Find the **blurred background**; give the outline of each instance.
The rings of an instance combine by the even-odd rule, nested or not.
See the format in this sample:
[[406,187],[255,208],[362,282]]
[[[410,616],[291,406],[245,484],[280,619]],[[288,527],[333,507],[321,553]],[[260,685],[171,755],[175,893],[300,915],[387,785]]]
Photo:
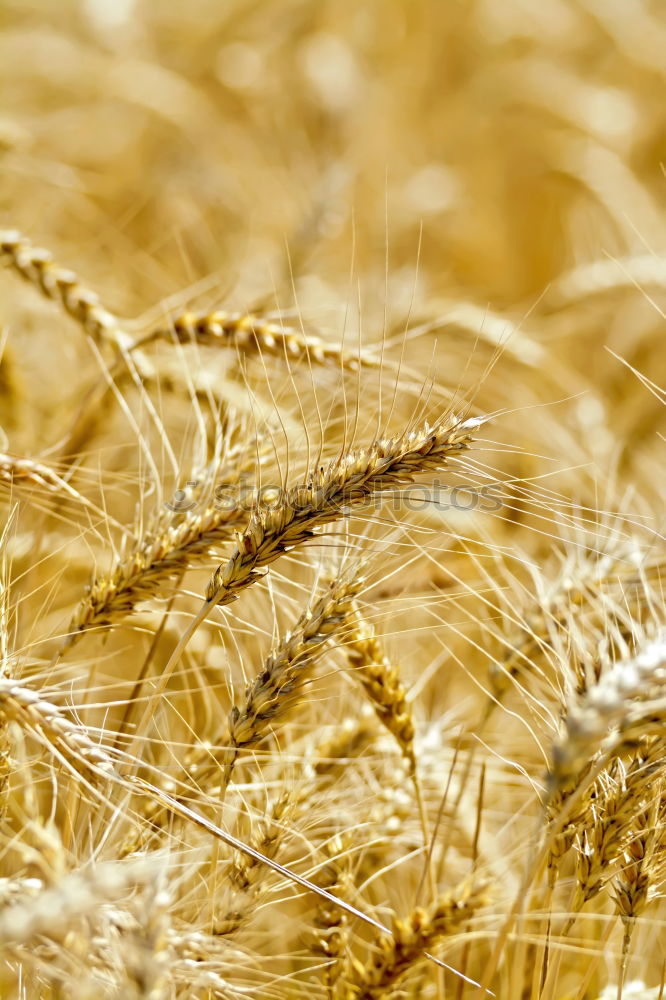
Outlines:
[[[443,315],[454,300],[507,315],[587,377],[592,356],[598,380],[607,380],[613,404],[622,404],[613,384],[627,376],[599,347],[601,340],[658,381],[666,361],[657,357],[659,313],[635,287],[663,287],[665,114],[666,21],[661,0],[367,0],[224,0],[1,0],[0,11],[2,221],[41,241],[82,272],[116,310],[129,316],[140,315],[169,295],[203,295],[244,307],[300,308],[317,323],[334,329],[339,311],[356,305],[360,278],[369,341],[380,340],[384,321],[400,328],[411,305],[412,320]],[[637,273],[613,262],[628,256],[646,258]],[[464,317],[467,325],[483,327],[483,314]]]

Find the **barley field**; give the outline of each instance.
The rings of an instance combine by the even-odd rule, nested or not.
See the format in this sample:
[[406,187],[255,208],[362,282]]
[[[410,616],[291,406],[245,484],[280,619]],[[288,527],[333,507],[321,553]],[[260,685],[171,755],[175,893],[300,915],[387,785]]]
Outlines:
[[650,0],[0,0],[0,997],[18,1000],[657,1000],[666,996],[666,476],[666,5]]

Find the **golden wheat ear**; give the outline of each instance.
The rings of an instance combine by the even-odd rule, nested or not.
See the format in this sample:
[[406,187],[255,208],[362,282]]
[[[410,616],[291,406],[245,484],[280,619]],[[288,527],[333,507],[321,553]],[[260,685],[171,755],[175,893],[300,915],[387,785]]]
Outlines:
[[242,507],[211,504],[202,511],[189,511],[176,521],[165,514],[159,514],[135,543],[128,555],[119,559],[108,576],[101,575],[94,579],[71,620],[67,637],[62,645],[62,652],[69,648],[88,631],[118,624],[127,618],[139,604],[156,596],[172,581],[177,580],[189,569],[203,562],[224,543],[233,539],[235,533],[246,521],[248,516]]
[[647,640],[634,656],[618,661],[577,701],[571,704],[567,711],[560,734],[554,745],[550,781],[554,788],[563,787],[572,782],[588,763],[591,754],[600,748],[607,753],[619,748],[631,735],[632,728],[643,725],[654,711],[651,699],[660,698],[666,679],[666,630],[660,630],[654,638]]
[[354,959],[348,981],[348,996],[354,1000],[380,1000],[390,994],[408,974],[426,951],[444,939],[455,935],[488,901],[487,888],[482,884],[465,883],[457,888],[446,893],[429,909],[414,909],[407,917],[394,919],[391,937],[383,937],[376,940],[376,952],[365,964]]
[[278,508],[267,511],[260,509],[253,515],[228,562],[216,571],[207,589],[206,598],[209,604],[226,604],[236,599],[240,592],[260,578],[260,570],[277,559],[284,553],[310,540],[318,530],[347,516],[350,510],[379,495],[411,481],[417,474],[443,469],[454,458],[469,447],[475,432],[485,419],[477,417],[464,420],[452,418],[432,427],[427,425],[388,441],[378,441],[367,449],[349,453],[311,472],[306,482],[289,489]]
[[415,771],[416,763],[414,748],[414,724],[411,711],[406,699],[406,692],[401,682],[398,669],[386,656],[373,628],[365,622],[355,605],[352,630],[346,638],[345,647],[351,673],[362,688],[381,722],[394,737],[409,765],[410,772]]
[[267,659],[263,669],[249,685],[241,702],[233,706],[230,712],[228,734],[224,742],[227,748],[223,755],[223,788],[227,786],[240,752],[255,746],[289,714],[303,695],[304,687],[325,645],[345,632],[352,612],[353,601],[363,582],[360,578],[345,574],[331,582],[312,607],[304,612],[294,627],[279,643]]
[[158,339],[175,339],[182,344],[197,344],[201,346],[234,348],[243,355],[258,354],[315,365],[331,366],[354,371],[361,367],[378,368],[380,360],[367,352],[350,353],[338,344],[328,342],[277,322],[254,315],[217,310],[209,313],[183,313],[173,318],[168,324],[156,328],[137,343],[141,346]]
[[16,722],[24,729],[34,734],[40,742],[77,771],[89,776],[110,775],[115,772],[115,764],[106,750],[92,739],[85,728],[71,719],[68,714],[50,699],[47,692],[37,690],[11,678],[0,678],[0,713],[5,719]]
[[33,246],[29,239],[16,230],[0,231],[0,264],[13,270],[24,280],[37,288],[47,298],[58,302],[69,316],[76,320],[97,344],[109,344],[115,348],[131,345],[131,338],[119,331],[117,320],[111,312],[103,307],[96,293],[86,286],[73,271],[58,264],[48,250]]

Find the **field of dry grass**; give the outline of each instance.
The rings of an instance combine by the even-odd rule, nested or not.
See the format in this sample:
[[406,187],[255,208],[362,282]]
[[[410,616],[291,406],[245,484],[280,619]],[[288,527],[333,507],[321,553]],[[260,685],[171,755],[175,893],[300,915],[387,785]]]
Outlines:
[[666,994],[666,660],[664,472],[666,379],[666,7],[658,0],[0,0],[0,997],[21,1000],[417,1000],[657,1000]]

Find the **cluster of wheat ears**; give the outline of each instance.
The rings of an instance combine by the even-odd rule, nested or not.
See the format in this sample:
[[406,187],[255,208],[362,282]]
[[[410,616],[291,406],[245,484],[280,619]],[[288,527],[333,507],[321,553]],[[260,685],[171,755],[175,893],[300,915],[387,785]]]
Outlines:
[[20,1000],[245,1000],[425,998],[449,1000],[657,1000],[666,994],[666,654],[664,487],[666,247],[663,108],[666,26],[660,2],[370,0],[136,2],[46,0],[0,8],[0,345],[0,996]]

